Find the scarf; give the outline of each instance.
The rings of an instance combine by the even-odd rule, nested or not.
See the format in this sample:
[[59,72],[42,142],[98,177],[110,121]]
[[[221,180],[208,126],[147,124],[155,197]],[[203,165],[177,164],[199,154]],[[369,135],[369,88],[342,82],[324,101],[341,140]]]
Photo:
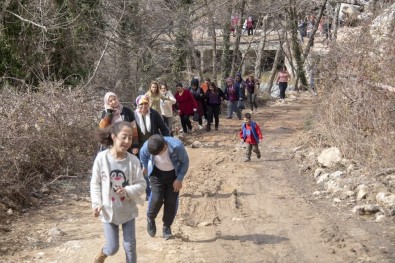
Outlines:
[[[107,92],[104,97],[104,107],[107,111],[107,109],[111,109],[113,110],[111,124],[113,124],[119,121],[120,121],[124,120],[121,117],[121,113],[123,109],[123,107],[119,100],[117,96],[114,92]],[[119,103],[118,102],[118,106],[116,108],[112,108],[108,103],[110,96],[113,96],[117,98]]]
[[[151,125],[150,114],[150,110],[144,115],[143,116],[139,110],[136,110],[135,113],[136,118],[136,122],[142,133],[143,134],[145,135],[146,132],[151,132]],[[144,123],[145,120],[145,125]],[[144,117],[144,121],[143,119]]]

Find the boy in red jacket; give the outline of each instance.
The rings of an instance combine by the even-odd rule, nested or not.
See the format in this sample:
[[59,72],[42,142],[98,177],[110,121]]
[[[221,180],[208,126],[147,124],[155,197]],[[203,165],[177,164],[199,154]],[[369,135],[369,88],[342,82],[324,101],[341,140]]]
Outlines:
[[251,114],[249,113],[245,113],[244,116],[244,122],[241,129],[240,134],[240,138],[242,142],[246,142],[247,143],[246,152],[246,157],[244,161],[245,162],[247,162],[251,160],[251,155],[252,151],[256,153],[257,154],[257,158],[260,159],[261,158],[261,154],[258,147],[259,141],[263,139],[260,127],[259,126],[256,122],[252,121],[251,120]]

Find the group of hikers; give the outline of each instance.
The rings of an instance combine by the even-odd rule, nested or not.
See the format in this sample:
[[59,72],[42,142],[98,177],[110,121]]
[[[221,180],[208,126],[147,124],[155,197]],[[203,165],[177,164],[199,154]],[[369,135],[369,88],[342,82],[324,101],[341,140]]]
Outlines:
[[[253,20],[252,16],[248,16],[244,21],[243,26],[242,24],[243,34],[246,30],[248,35],[248,36],[253,35],[253,33],[255,26],[255,22],[257,22]],[[231,16],[231,26],[230,30],[231,30],[233,36],[235,36],[235,33],[236,29],[239,25],[240,20],[238,15],[236,12],[236,14]]]
[[[312,46],[314,43],[314,37],[312,33],[314,28],[317,23],[317,19],[315,15],[311,15],[299,20],[298,23],[298,30],[300,34],[300,39],[303,44],[304,42],[304,37],[311,38],[313,38]],[[328,42],[332,40],[332,19],[326,17],[322,17],[318,23],[318,33],[322,36],[324,37],[323,42],[323,43]]]
[[[192,79],[189,89],[179,82],[176,86],[176,94],[172,94],[167,85],[152,81],[147,92],[135,99],[135,111],[122,105],[117,95],[113,92],[107,92],[104,97],[104,108],[99,125],[98,135],[101,148],[94,161],[90,186],[93,216],[102,218],[105,241],[92,262],[104,262],[107,257],[115,254],[119,249],[119,226],[122,225],[123,235],[123,244],[126,255],[126,262],[136,262],[136,229],[137,205],[144,202],[143,195],[145,190],[145,199],[148,203],[147,214],[147,233],[153,238],[157,231],[155,219],[163,205],[163,226],[162,233],[165,240],[172,238],[171,226],[177,213],[179,193],[183,186],[182,182],[189,168],[189,158],[182,141],[174,137],[173,118],[175,113],[179,114],[183,133],[187,134],[192,131],[191,116],[198,124],[198,129],[203,129],[203,116],[206,122],[206,132],[211,131],[211,125],[214,124],[214,129],[218,130],[222,101],[227,101],[227,118],[231,119],[235,112],[239,120],[243,120],[239,134],[242,143],[246,143],[245,162],[250,162],[253,151],[258,159],[262,157],[258,145],[262,138],[260,126],[252,120],[252,115],[257,109],[256,97],[259,83],[250,74],[244,82],[240,73],[235,78],[227,77],[224,91],[207,77],[200,86],[197,78]],[[245,100],[249,101],[250,111],[241,116]]]

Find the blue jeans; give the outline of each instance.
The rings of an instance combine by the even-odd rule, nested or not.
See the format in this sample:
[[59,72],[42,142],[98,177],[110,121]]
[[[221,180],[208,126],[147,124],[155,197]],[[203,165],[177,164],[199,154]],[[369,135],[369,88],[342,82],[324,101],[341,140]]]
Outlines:
[[[136,243],[135,219],[131,219],[131,220],[123,224],[122,223],[123,237],[123,245],[125,250],[126,258],[126,263],[133,263],[137,262]],[[104,234],[106,242],[103,248],[103,253],[108,256],[114,255],[119,249],[119,226],[111,223],[104,223],[103,226],[104,230]]]
[[233,112],[237,112],[236,113],[239,119],[241,119],[242,118],[241,113],[241,109],[240,109],[237,107],[238,101],[228,101],[227,104],[227,118],[232,117],[233,113]]
[[287,82],[279,82],[280,95],[280,99],[285,99],[285,92],[287,88]]

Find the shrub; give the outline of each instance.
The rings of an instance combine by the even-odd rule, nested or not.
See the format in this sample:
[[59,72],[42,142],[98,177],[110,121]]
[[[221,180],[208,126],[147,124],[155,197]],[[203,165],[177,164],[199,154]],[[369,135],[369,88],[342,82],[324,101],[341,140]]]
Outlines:
[[38,92],[20,93],[4,88],[0,94],[0,121],[1,133],[0,168],[1,172],[0,177],[1,186],[0,191],[0,198],[6,206],[15,208],[21,205],[28,204],[31,195],[49,181],[62,176],[75,176],[84,175],[92,165],[92,160],[97,147],[94,132],[97,126],[97,111],[94,105],[99,101],[87,91],[81,88],[70,90],[64,89],[61,84],[45,83],[39,87]]
[[319,88],[322,95],[319,100],[316,118],[318,123],[317,127],[322,139],[327,143],[341,148],[345,157],[351,158],[366,164],[372,168],[394,166],[393,162],[395,154],[395,93],[391,87],[395,83],[394,68],[394,61],[395,47],[393,38],[378,42],[370,35],[367,27],[360,29],[359,33],[351,34],[339,44],[332,45],[330,52],[321,58],[320,69],[320,84]]

